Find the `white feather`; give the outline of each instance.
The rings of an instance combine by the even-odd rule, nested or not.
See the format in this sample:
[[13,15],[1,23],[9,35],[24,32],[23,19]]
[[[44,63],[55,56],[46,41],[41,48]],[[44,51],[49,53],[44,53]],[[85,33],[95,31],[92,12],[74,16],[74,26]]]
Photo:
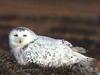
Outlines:
[[[27,28],[20,27],[19,26],[19,30],[18,28],[15,29],[10,32],[9,37],[11,50],[16,59],[19,64],[24,65],[28,64],[29,63],[35,63],[41,66],[50,67],[59,67],[64,65],[69,66],[74,65],[72,64],[77,64],[77,63],[82,66],[83,66],[83,68],[87,69],[91,68],[91,65],[94,65],[95,61],[94,59],[83,55],[79,53],[80,47],[78,48],[72,46],[72,44],[67,41],[66,41],[62,39],[55,39],[48,37],[37,35],[33,32]],[[19,37],[15,37],[14,34],[17,34],[18,36]],[[22,42],[21,43],[17,42],[19,41],[20,38]],[[27,35],[27,37],[22,36],[24,35]],[[84,50],[84,51],[86,50],[82,49],[80,50]],[[21,28],[23,29],[21,30],[20,30]],[[18,41],[16,41],[17,39]]]

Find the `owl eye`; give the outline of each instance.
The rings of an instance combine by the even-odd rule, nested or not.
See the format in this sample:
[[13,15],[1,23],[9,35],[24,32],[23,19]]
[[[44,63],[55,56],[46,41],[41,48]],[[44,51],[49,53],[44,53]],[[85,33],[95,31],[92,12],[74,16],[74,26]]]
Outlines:
[[23,35],[25,37],[28,35]]
[[16,37],[18,37],[18,34],[13,35]]

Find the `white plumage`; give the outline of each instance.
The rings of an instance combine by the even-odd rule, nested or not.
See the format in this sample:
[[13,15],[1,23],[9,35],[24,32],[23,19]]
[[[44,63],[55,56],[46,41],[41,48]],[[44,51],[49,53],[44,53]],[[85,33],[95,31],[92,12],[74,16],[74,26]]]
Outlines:
[[29,29],[25,27],[18,27],[14,29],[10,32],[9,37],[9,42],[11,49],[11,51],[15,57],[18,63],[22,65],[25,65],[29,63],[35,63],[41,66],[50,67],[59,67],[64,65],[65,66],[70,66],[74,64],[78,64],[85,69],[90,70],[91,67],[93,71],[94,66],[93,68],[95,61],[95,59],[82,55],[81,53],[85,53],[87,51],[83,48],[79,47],[73,47],[72,44],[67,41],[66,41],[62,39],[55,39],[43,36],[38,35],[33,32]]

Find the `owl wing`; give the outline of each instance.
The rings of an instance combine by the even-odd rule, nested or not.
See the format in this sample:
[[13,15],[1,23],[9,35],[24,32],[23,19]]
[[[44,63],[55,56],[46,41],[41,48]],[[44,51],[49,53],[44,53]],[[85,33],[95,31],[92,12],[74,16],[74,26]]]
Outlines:
[[[28,44],[26,48],[23,50],[25,50],[23,56],[23,57],[28,60],[27,61],[31,62],[30,61],[38,64],[43,66],[47,66],[51,67],[49,66],[57,67],[61,66],[65,64],[67,66],[71,66],[75,64],[77,64],[80,70],[83,70],[81,71],[85,70],[90,72],[90,71],[92,72],[95,67],[95,59],[85,56],[73,50],[70,46],[63,44],[63,42],[62,41],[51,39],[54,41],[49,40],[50,38],[45,40],[44,37],[43,38],[39,38],[32,42]],[[30,54],[27,53],[32,53]]]
[[81,53],[87,53],[87,50],[85,48],[76,46],[75,48],[70,42],[69,42],[63,39],[61,39],[62,44],[70,47],[73,51]]
[[51,43],[52,45],[52,43],[57,44],[59,44],[60,41],[60,44],[68,46],[74,51],[81,53],[87,53],[87,50],[85,48],[81,47],[76,47],[78,46],[75,47],[69,42],[63,39],[56,39],[48,37],[43,36],[39,36],[39,37],[41,40],[42,41],[47,43]]
[[83,54],[87,53],[88,50],[84,49],[86,48],[75,46],[77,47],[71,47],[72,50]]
[[[58,54],[56,58],[58,58],[59,57],[60,58],[59,56],[63,57],[60,59],[63,60],[60,62],[65,63],[63,62],[64,60],[68,66],[69,63],[69,65],[74,64],[76,64],[76,62],[81,70],[86,70],[90,71],[91,69],[91,73],[94,69],[95,67],[95,61],[97,61],[93,58],[88,57],[81,54],[79,53],[86,53],[87,52],[86,49],[85,49],[81,47],[73,47],[72,44],[67,41],[60,39],[56,39],[48,38],[44,37],[46,38],[46,43],[48,43],[48,39],[51,43],[49,44],[53,44],[49,46],[52,48],[57,48],[55,49],[59,52],[56,54]],[[56,46],[55,44],[56,41]],[[67,63],[66,61],[67,59]]]

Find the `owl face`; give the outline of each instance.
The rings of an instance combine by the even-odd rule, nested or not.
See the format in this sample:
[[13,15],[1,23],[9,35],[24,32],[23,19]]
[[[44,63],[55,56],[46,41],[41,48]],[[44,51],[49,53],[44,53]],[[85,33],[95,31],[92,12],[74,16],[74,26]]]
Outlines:
[[10,32],[9,37],[9,43],[11,48],[21,48],[25,45],[32,41],[33,39],[33,35],[35,35],[35,33],[34,33],[30,30],[27,28],[23,27],[19,27],[14,29]]

